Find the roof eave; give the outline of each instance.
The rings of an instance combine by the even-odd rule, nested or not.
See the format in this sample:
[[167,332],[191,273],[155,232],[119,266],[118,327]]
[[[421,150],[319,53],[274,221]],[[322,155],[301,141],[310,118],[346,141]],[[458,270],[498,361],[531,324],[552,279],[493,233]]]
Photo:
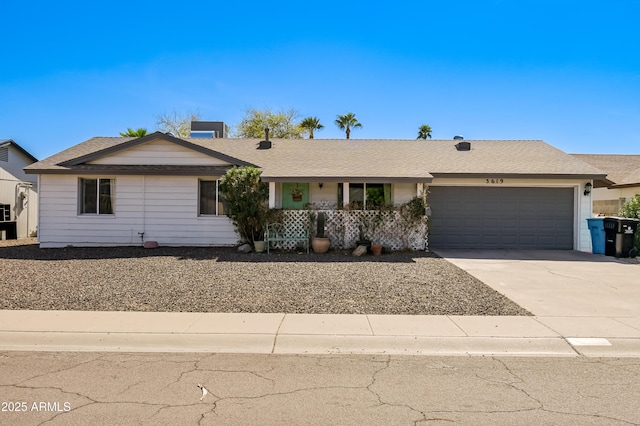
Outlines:
[[57,164],[62,167],[79,165],[91,161],[104,157],[122,150],[128,149],[148,142],[154,140],[159,139],[174,143],[181,146],[230,163],[237,166],[248,166],[257,167],[253,164],[228,155],[192,143],[179,138],[174,137],[161,132],[155,132],[146,136],[128,141],[100,150],[69,160]]
[[17,143],[11,139],[6,140],[0,141],[0,145],[4,146],[5,145],[12,145],[19,151],[31,160],[33,163],[38,162],[38,159],[36,158],[26,150]]
[[496,173],[492,172],[476,173],[442,173],[432,172],[433,178],[484,178],[488,177],[493,178],[499,177],[500,178],[521,178],[530,179],[534,178],[539,179],[578,179],[601,180],[606,180],[606,175],[600,174],[564,174],[542,173],[538,174],[534,173]]
[[114,167],[76,168],[54,169],[38,169],[25,170],[25,174],[60,175],[143,175],[166,176],[221,176],[234,166],[208,166],[201,168],[178,167],[168,170],[164,169],[142,168],[137,169],[124,167]]
[[322,183],[331,182],[368,183],[429,183],[432,181],[432,177],[392,177],[370,176],[284,176],[270,176],[262,174],[262,180],[266,182],[307,182]]

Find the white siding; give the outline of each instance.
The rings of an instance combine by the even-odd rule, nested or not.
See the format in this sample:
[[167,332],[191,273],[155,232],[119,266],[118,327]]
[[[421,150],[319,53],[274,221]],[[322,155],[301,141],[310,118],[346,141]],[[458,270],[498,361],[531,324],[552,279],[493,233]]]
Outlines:
[[[28,175],[24,173],[23,168],[32,163],[30,159],[14,147],[10,145],[8,151],[8,162],[0,161],[0,203],[11,205],[11,220],[17,221],[17,236],[19,239],[28,237],[37,230],[37,210],[38,206],[37,187],[37,175]],[[27,197],[25,206],[19,194],[24,192]],[[26,186],[22,186],[22,183],[31,184],[30,188]]]
[[198,217],[198,177],[122,176],[103,176],[115,179],[114,215],[78,215],[78,175],[41,175],[39,239],[42,247],[84,246],[139,245],[143,242],[139,234],[144,231],[144,241],[158,241],[160,245],[183,246],[229,246],[237,243],[238,238],[232,223],[226,216]]
[[131,165],[227,165],[230,163],[224,161],[176,144],[171,142],[160,140],[155,140],[142,145],[136,146],[87,163],[90,164]]

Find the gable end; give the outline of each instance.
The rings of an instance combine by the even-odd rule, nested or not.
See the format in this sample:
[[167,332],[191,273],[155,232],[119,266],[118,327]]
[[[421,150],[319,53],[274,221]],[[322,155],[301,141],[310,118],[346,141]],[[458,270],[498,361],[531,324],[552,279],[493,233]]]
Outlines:
[[232,165],[239,166],[251,166],[256,167],[255,165],[247,162],[190,142],[166,134],[161,132],[154,132],[154,133],[94,152],[57,164],[63,167],[71,167],[80,165],[103,158],[121,151],[145,144],[154,140],[161,140],[175,144],[198,152],[211,157],[227,162]]

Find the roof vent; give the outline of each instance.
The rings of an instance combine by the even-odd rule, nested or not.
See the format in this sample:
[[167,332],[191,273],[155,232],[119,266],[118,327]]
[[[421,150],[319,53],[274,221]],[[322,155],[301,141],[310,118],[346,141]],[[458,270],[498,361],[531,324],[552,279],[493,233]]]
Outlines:
[[462,140],[465,138],[461,135],[455,135],[453,138],[453,140]]
[[455,145],[456,149],[459,151],[470,151],[471,149],[471,147],[470,142],[466,142],[460,142]]
[[265,140],[260,141],[258,145],[257,149],[263,150],[265,149],[269,149],[272,147],[272,143],[269,139],[269,129],[265,127]]

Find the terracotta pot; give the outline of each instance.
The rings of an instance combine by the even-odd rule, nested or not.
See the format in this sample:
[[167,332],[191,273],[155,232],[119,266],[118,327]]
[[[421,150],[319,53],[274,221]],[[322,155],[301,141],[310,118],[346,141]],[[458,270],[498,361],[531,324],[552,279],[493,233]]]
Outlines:
[[311,245],[314,252],[315,253],[327,253],[329,249],[330,245],[330,239],[328,238],[313,237],[311,241]]
[[371,249],[372,253],[374,256],[378,256],[381,255],[383,247],[382,245],[378,244],[372,244]]
[[256,253],[261,253],[265,251],[265,246],[266,248],[265,241],[254,241],[254,248]]

